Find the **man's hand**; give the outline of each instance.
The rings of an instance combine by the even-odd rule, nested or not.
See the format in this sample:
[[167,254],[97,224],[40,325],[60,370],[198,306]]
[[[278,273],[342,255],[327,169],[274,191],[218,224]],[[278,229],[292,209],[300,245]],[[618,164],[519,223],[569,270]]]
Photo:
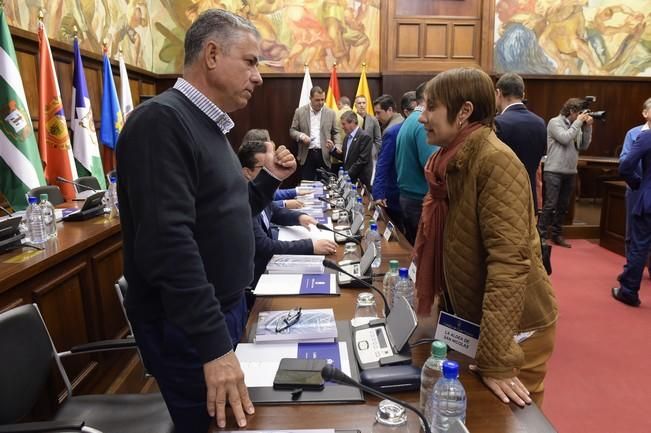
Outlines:
[[303,133],[300,138],[301,141],[305,144],[310,144],[311,140],[309,135]]
[[304,205],[302,201],[294,199],[290,199],[292,200],[285,200],[284,203],[285,207],[289,209],[299,209],[304,207]]
[[380,200],[375,200],[375,204],[386,208],[387,206],[387,200],[385,199],[378,199]]
[[245,412],[251,416],[255,411],[254,407],[249,397],[247,388],[244,382],[244,375],[242,371],[238,360],[234,352],[230,352],[225,355],[217,359],[211,361],[203,365],[204,375],[207,388],[207,410],[209,415],[215,418],[218,427],[223,428],[226,426],[226,415],[225,408],[227,400],[230,405],[236,420],[240,428],[245,427],[247,423]]
[[586,113],[581,113],[577,116],[577,120],[580,120],[581,122],[586,123],[590,120],[588,119],[592,119],[590,115]]
[[593,124],[594,120],[594,118],[592,116],[588,115],[586,120],[585,120],[584,124],[589,126]]
[[304,214],[299,217],[299,224],[303,226],[309,230],[310,230],[310,225],[314,225],[318,224],[314,217],[311,216],[306,214]]
[[274,150],[275,146],[273,142],[266,142],[267,149],[264,166],[270,173],[280,180],[283,180],[287,178],[296,170],[297,164],[295,158],[285,146],[280,146]]
[[329,139],[326,142],[326,147],[328,151],[332,151],[334,149],[335,145],[333,141]]
[[332,241],[324,239],[312,239],[313,244],[314,254],[317,255],[328,255],[336,253],[336,244]]

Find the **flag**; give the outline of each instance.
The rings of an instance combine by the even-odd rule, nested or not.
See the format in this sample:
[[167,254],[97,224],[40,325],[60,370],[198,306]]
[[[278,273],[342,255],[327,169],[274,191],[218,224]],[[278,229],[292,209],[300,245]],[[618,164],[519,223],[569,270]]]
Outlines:
[[76,167],[81,176],[94,176],[99,182],[102,189],[106,188],[102,164],[92,110],[89,97],[79,46],[78,40],[75,36],[73,47],[74,54],[71,116],[71,128],[73,132],[73,153],[76,160]]
[[108,54],[105,49],[103,60],[103,91],[101,105],[101,114],[100,137],[101,142],[107,147],[111,149],[115,149],[120,131],[123,124],[123,118],[117,95]]
[[[366,65],[364,62],[362,65],[362,70],[356,94],[355,96],[365,96],[367,101],[367,106],[366,110],[369,115],[374,116],[373,103],[366,76]],[[353,110],[356,112],[357,110]]]
[[336,62],[333,65],[326,97],[325,105],[336,112],[339,110],[337,104],[340,98],[340,94],[338,80],[336,72]]
[[15,210],[23,210],[26,206],[25,194],[31,189],[45,184],[45,180],[37,144],[28,108],[27,102],[14,48],[4,12],[0,7],[0,189]]
[[312,82],[309,71],[309,66],[308,68],[307,63],[304,67],[304,75],[301,92],[299,103],[299,107],[308,104],[310,101],[310,91],[313,87]]
[[119,62],[120,82],[121,86],[120,93],[120,104],[123,117],[124,117],[125,122],[130,112],[134,109],[132,99],[131,90],[129,85],[129,81],[125,64],[124,59],[122,53],[120,53],[119,58]]
[[44,174],[48,184],[52,185],[57,184],[60,188],[64,197],[68,200],[72,200],[77,195],[74,187],[70,184],[56,181],[58,176],[71,180],[77,179],[77,172],[75,164],[58,83],[55,71],[50,47],[43,22],[39,21],[38,29],[39,49],[39,119],[38,142],[41,158],[45,166]]

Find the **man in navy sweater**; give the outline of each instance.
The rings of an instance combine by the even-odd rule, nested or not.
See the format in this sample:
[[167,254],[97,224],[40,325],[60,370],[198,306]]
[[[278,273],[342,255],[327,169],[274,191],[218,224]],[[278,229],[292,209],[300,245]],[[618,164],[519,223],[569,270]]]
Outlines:
[[[309,229],[311,225],[316,225],[317,221],[311,216],[301,212],[281,207],[272,201],[261,213],[253,217],[253,227],[255,242],[254,275],[252,287],[256,285],[259,278],[264,272],[269,261],[274,254],[319,255],[328,255],[336,252],[336,244],[332,241],[325,239],[302,239],[291,241],[278,240],[278,226],[292,226],[301,225]],[[251,182],[261,173],[266,147],[265,143],[258,141],[244,142],[238,151],[238,155],[244,176]]]
[[296,161],[287,149],[267,147],[261,174],[251,184],[244,178],[237,158],[225,136],[234,125],[228,113],[245,107],[255,88],[263,83],[257,67],[260,50],[260,34],[249,21],[225,11],[214,9],[202,13],[186,32],[183,76],[171,89],[144,103],[133,112],[121,133],[117,147],[118,190],[124,253],[124,272],[129,285],[125,304],[144,363],[156,379],[174,422],[176,433],[206,432],[213,417],[218,427],[226,426],[225,406],[228,401],[239,427],[246,426],[246,414],[254,413],[240,365],[232,349],[241,336],[247,315],[244,290],[253,278],[254,239],[251,218],[268,205],[280,183],[296,170]]

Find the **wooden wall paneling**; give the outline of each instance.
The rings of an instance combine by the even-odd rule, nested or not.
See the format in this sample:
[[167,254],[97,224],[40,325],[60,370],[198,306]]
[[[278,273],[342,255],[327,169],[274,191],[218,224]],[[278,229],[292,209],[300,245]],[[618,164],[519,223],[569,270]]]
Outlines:
[[156,95],[157,93],[161,93],[157,89],[157,83],[154,82],[142,81],[140,83],[140,94],[143,95],[149,96]]
[[425,39],[424,58],[444,59],[448,57],[449,53],[447,41],[448,41],[449,26],[444,23],[429,23],[424,25]]
[[140,102],[140,91],[139,80],[135,79],[129,78],[129,87],[131,92],[132,100],[134,107]]
[[26,52],[17,49],[16,54],[18,65],[22,80],[30,115],[34,118],[38,116],[38,57],[32,52]]
[[407,1],[401,0],[389,0],[390,3],[395,3],[395,16],[444,16],[457,17],[478,16],[481,12],[482,0],[448,0],[444,1],[430,0],[411,0]]
[[99,125],[101,110],[101,95],[102,91],[101,87],[102,83],[101,76],[101,70],[97,67],[84,66],[85,75],[89,97],[90,98],[94,121]]
[[[73,260],[59,265],[47,271],[30,282],[33,302],[38,305],[46,325],[58,352],[67,350],[76,345],[90,341],[87,325],[93,321],[86,316],[92,312],[86,308],[87,303],[84,299],[84,291],[88,286],[90,280],[88,267],[85,261]],[[98,363],[89,355],[79,355],[63,359],[63,365],[75,388],[84,385],[89,386],[86,382],[90,381],[92,373],[98,368]],[[63,382],[57,377],[53,382],[60,402],[63,391]]]
[[475,22],[460,22],[452,24],[451,53],[451,58],[456,59],[465,59],[472,60],[479,63],[478,55],[479,37],[480,33],[478,28],[479,26],[479,21]]
[[64,109],[66,119],[69,121],[71,117],[71,111],[70,113],[72,98],[72,87],[73,65],[71,59],[62,59],[59,57],[54,60],[56,73],[60,91],[61,99]]
[[95,248],[90,257],[90,261],[94,278],[94,285],[97,301],[95,304],[96,314],[101,318],[101,333],[100,338],[105,339],[121,338],[127,333],[128,329],[127,324],[114,287],[115,282],[122,276],[122,265],[123,261],[122,252],[122,242],[118,239],[114,239],[105,242]]
[[403,22],[397,24],[397,39],[395,57],[400,59],[407,58],[421,58],[421,27],[420,23],[414,22]]

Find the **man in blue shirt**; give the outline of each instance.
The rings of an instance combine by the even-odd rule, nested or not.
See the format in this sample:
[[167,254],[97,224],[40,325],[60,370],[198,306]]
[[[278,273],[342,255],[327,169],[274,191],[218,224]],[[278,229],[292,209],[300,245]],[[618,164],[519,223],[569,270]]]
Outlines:
[[426,82],[420,84],[416,90],[418,105],[403,123],[397,137],[396,146],[396,168],[400,197],[400,205],[402,212],[406,238],[413,245],[415,240],[421,213],[423,199],[428,190],[428,185],[424,175],[424,168],[430,156],[438,150],[438,146],[428,144],[426,133],[422,125],[418,120],[424,108],[424,102],[423,93]]
[[[625,138],[620,155],[620,160],[625,158],[629,152],[632,145],[635,140],[641,132],[651,128],[651,98],[648,98],[644,103],[642,109],[642,115],[646,122],[632,128],[626,133]],[[639,191],[635,191],[628,187],[627,186],[625,200],[626,198],[626,221],[625,244],[625,250],[628,250],[631,240],[632,209],[639,196]],[[637,170],[638,175],[641,175],[642,169],[640,165]],[[647,262],[647,267],[651,270],[651,261]]]
[[640,305],[639,290],[644,267],[651,247],[651,130],[645,130],[639,134],[626,153],[620,160],[619,172],[631,190],[637,192],[637,197],[631,208],[630,227],[630,243],[626,252],[626,263],[623,271],[619,278],[620,286],[612,289],[612,296],[617,300],[628,305],[636,307]]

